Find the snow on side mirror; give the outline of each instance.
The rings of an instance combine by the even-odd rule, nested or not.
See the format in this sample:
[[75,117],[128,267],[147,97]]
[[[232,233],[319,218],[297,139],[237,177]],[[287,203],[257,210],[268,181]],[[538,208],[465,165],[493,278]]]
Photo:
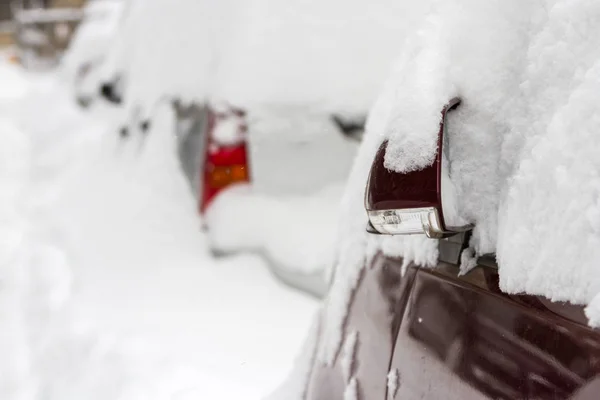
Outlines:
[[462,219],[456,208],[457,204],[451,179],[446,130],[446,118],[448,113],[459,106],[461,100],[455,97],[443,108],[438,137],[438,148],[436,157],[433,163],[423,169],[406,173],[398,173],[384,168],[384,158],[387,146],[387,141],[380,146],[373,162],[367,184],[365,195],[365,206],[369,220],[367,231],[371,233],[393,235],[416,234],[424,234],[431,238],[444,238],[471,229],[472,225]]

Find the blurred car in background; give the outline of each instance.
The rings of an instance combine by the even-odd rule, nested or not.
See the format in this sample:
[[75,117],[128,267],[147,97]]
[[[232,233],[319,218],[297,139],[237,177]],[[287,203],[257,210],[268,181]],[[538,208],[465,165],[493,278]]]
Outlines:
[[[218,254],[229,254],[241,251],[257,251],[271,264],[273,273],[287,283],[318,296],[323,296],[328,289],[324,271],[332,260],[337,219],[337,205],[340,201],[343,183],[350,169],[358,144],[342,134],[327,113],[291,108],[276,107],[272,116],[265,110],[247,110],[244,124],[248,126],[247,142],[244,147],[247,151],[249,183],[245,185],[234,179],[225,187],[220,188],[217,196],[206,197],[205,193],[211,193],[215,185],[209,178],[214,167],[208,162],[203,165],[205,179],[203,189],[199,196],[202,200],[202,211],[213,253]],[[226,145],[217,132],[217,151]],[[208,146],[206,153],[209,159],[212,151]],[[227,137],[227,126],[220,135]],[[289,128],[297,125],[298,130]]]
[[[271,264],[273,273],[286,282],[317,296],[323,296],[328,288],[323,274],[325,262],[329,261],[336,222],[336,205],[339,200],[341,185],[330,184],[342,180],[348,171],[326,168],[330,160],[328,153],[336,152],[338,162],[346,157],[345,167],[351,162],[357,143],[341,131],[337,132],[338,126],[325,115],[315,115],[311,124],[318,127],[315,132],[328,132],[319,140],[300,142],[283,134],[279,137],[251,130],[261,122],[251,125],[252,114],[224,103],[201,106],[195,103],[185,106],[179,101],[173,101],[176,119],[178,157],[193,194],[196,198],[203,225],[211,241],[213,254],[222,256],[239,251],[259,251]],[[278,239],[279,230],[284,222],[297,226],[297,234]],[[316,218],[321,218],[319,231],[309,235],[305,227]],[[311,194],[311,187],[320,184],[325,188],[315,194]],[[292,178],[284,175],[292,169],[303,171]],[[352,134],[358,135],[355,121]],[[289,260],[290,252],[298,256]],[[250,132],[257,132],[256,136],[250,136]],[[310,167],[305,161],[311,158]]]
[[[319,296],[326,292],[325,270],[332,260],[340,197],[357,149],[365,116],[395,56],[388,49],[401,41],[403,28],[395,22],[405,9],[395,1],[387,0],[374,5],[364,0],[330,0],[316,4],[300,2],[285,5],[275,0],[229,1],[217,4],[209,1],[192,2],[176,7],[156,3],[143,7],[134,1],[123,22],[119,34],[120,43],[111,49],[112,67],[127,78],[118,97],[123,98],[121,136],[131,139],[154,134],[152,121],[158,113],[171,109],[182,169],[189,182],[214,254],[225,255],[241,251],[258,252],[271,262],[273,272],[289,283]],[[363,49],[369,49],[366,63]],[[164,30],[165,25],[180,28]]]
[[[83,107],[88,107],[101,93],[101,86],[105,83],[102,68],[118,34],[120,22],[126,6],[127,0],[90,0],[83,9],[83,19],[77,30],[61,63],[63,73],[71,84],[77,103]],[[109,98],[114,99],[114,95]]]
[[207,208],[219,193],[231,185],[238,183],[248,183],[250,178],[247,145],[247,134],[246,115],[245,111],[223,104],[200,105],[196,103],[185,104],[176,98],[172,103],[176,118],[177,151],[182,170],[197,201],[199,214],[204,214]]

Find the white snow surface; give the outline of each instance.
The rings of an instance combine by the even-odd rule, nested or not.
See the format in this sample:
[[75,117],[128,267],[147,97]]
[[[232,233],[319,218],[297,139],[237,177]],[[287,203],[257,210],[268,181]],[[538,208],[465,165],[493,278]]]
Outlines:
[[324,112],[300,106],[290,108],[284,105],[277,107],[258,107],[251,110],[248,115],[249,133],[249,151],[252,182],[255,192],[267,195],[280,196],[308,196],[333,185],[339,185],[346,181],[358,149],[358,143],[344,137],[331,120],[331,116]]
[[373,2],[365,0],[293,0],[285,2],[274,0],[176,0],[169,2],[157,0],[133,1],[119,33],[121,40],[111,54],[113,70],[121,70],[127,77],[126,98],[127,118],[137,106],[147,112],[165,94],[179,97],[187,101],[224,100],[246,109],[262,106],[282,105],[311,107],[328,111],[355,111],[364,113],[375,98],[396,54],[393,50],[401,44],[408,24],[397,23],[413,5],[392,0]]
[[226,146],[230,146],[238,144],[244,141],[245,133],[241,128],[243,123],[242,118],[235,116],[228,116],[228,118],[217,123],[212,132],[212,137],[218,145]]
[[93,115],[82,115],[71,104],[67,94],[53,76],[25,76],[16,68],[0,65],[0,83],[12,89],[14,97],[0,96],[0,221],[0,277],[3,283],[0,292],[0,398],[10,400],[151,399],[257,399],[267,393],[286,374],[316,307],[313,300],[289,290],[273,280],[259,257],[243,256],[217,262],[209,256],[195,216],[195,207],[176,162],[170,115],[164,114],[145,144],[136,139],[123,145],[109,122],[115,118],[111,110],[96,109]]
[[464,102],[449,118],[450,150],[454,184],[462,215],[476,225],[472,245],[478,254],[496,252],[500,267],[500,283],[503,290],[512,293],[524,292],[546,296],[551,299],[587,304],[600,290],[599,217],[600,160],[596,156],[600,146],[596,133],[600,116],[591,105],[598,101],[599,37],[600,4],[592,1],[540,0],[533,2],[456,0],[437,4],[423,21],[421,28],[407,41],[391,83],[395,88],[387,99],[394,107],[377,133],[390,139],[385,164],[398,171],[412,170],[430,163],[435,152],[437,126],[442,105],[457,94]]
[[325,283],[325,272],[334,262],[335,237],[338,218],[338,207],[342,190],[341,185],[335,184],[313,194],[302,196],[270,196],[254,192],[252,185],[240,185],[224,191],[216,198],[207,211],[205,221],[210,228],[209,237],[211,248],[219,252],[232,253],[246,251],[262,253],[278,268],[309,275],[321,274]]
[[92,0],[84,9],[82,22],[79,25],[70,42],[67,50],[61,60],[61,64],[62,72],[68,80],[72,81],[81,65],[90,62],[100,63],[108,54],[110,50],[115,44],[116,36],[124,7],[127,0]]

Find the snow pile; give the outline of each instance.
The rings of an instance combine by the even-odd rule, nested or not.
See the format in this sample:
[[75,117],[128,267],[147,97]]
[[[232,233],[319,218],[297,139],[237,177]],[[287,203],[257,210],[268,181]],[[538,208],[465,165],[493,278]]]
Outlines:
[[15,101],[15,99],[20,99],[27,95],[28,91],[29,83],[20,71],[13,67],[7,65],[5,59],[0,59],[0,76],[2,76],[2,89],[0,92],[0,106],[5,107]]
[[272,280],[259,258],[247,256],[216,263],[205,251],[205,241],[197,226],[193,204],[177,165],[169,116],[163,114],[145,142],[138,136],[123,144],[109,125],[115,113],[98,107],[93,116],[80,114],[55,79],[35,76],[35,86],[15,70],[3,67],[1,77],[16,78],[5,87],[14,87],[14,94],[27,94],[30,85],[33,89],[25,102],[3,98],[0,107],[0,276],[3,285],[0,291],[0,398],[10,400],[95,400],[236,399],[257,398],[282,377],[314,309],[313,302],[281,287]]
[[128,119],[139,108],[146,116],[165,95],[176,96],[185,101],[196,99],[205,101],[210,83],[210,73],[214,63],[217,43],[215,29],[228,21],[223,14],[226,8],[233,0],[218,2],[202,0],[178,0],[170,2],[158,1],[138,1],[132,0],[118,34],[120,39],[111,52],[105,74],[118,73],[125,75],[125,111]]
[[213,95],[227,99],[233,103],[248,107],[255,104],[272,105],[304,105],[327,111],[364,112],[369,108],[376,96],[396,54],[395,50],[402,42],[408,24],[398,24],[398,19],[402,17],[412,5],[391,0],[372,2],[361,0],[293,1],[283,2],[275,0],[254,0],[245,3],[246,10],[241,25],[235,27],[236,31],[226,46],[220,46],[217,74]]
[[27,230],[27,224],[24,216],[25,212],[22,201],[22,193],[28,179],[28,152],[29,148],[27,139],[6,117],[0,117],[0,132],[4,144],[0,148],[0,277],[4,287],[0,293],[0,322],[3,328],[0,334],[0,353],[3,357],[0,361],[0,393],[5,393],[14,398],[20,395],[27,395],[22,391],[30,376],[31,362],[29,354],[30,350],[27,338],[29,334],[29,326],[22,313],[26,293],[27,255],[23,248],[23,243]]
[[303,107],[288,107],[284,105],[279,107],[257,107],[248,115],[248,123],[251,129],[249,133],[249,149],[251,166],[252,183],[257,193],[280,196],[284,195],[303,196],[310,195],[334,183],[338,184],[346,180],[358,148],[358,143],[344,137],[332,121],[330,115],[322,111],[307,109]]
[[327,287],[325,272],[334,262],[335,235],[338,218],[338,208],[342,187],[338,183],[311,195],[297,196],[269,196],[254,192],[250,186],[241,186],[229,189],[218,196],[207,212],[206,222],[210,228],[210,248],[219,253],[233,253],[243,251],[258,252],[270,261],[273,271],[292,284],[319,295],[324,295]]
[[[192,198],[179,169],[170,113],[160,113],[146,136],[136,135],[122,142],[102,125],[102,135],[89,137],[82,150],[86,157],[66,184],[58,212],[69,225],[80,284],[75,300],[78,305],[74,311],[80,318],[89,317],[90,311],[104,328],[144,339],[140,351],[155,348],[155,353],[192,368],[182,381],[171,384],[164,374],[171,366],[148,368],[148,379],[154,379],[175,390],[179,388],[185,398],[214,398],[218,399],[257,398],[284,374],[313,312],[314,302],[287,290],[271,278],[265,266],[258,257],[243,256],[215,262],[206,251],[206,240],[200,231]],[[99,114],[97,119],[109,119],[115,116]],[[83,133],[86,129],[80,125],[74,132]],[[188,397],[184,384],[193,388]],[[274,327],[272,321],[286,321]]]
[[395,55],[393,49],[399,46],[408,24],[398,24],[397,20],[408,12],[409,6],[390,0],[375,3],[362,0],[329,0],[322,2],[295,0],[284,4],[274,0],[228,1],[184,0],[168,3],[156,1],[133,2],[119,34],[123,41],[114,48],[111,56],[114,60],[112,69],[122,71],[128,78],[126,91],[128,116],[139,106],[146,114],[164,94],[181,97],[185,100],[225,100],[237,106],[252,108],[258,105],[302,105],[329,111],[366,111],[374,99]]
[[106,56],[114,43],[122,13],[126,0],[95,0],[88,3],[84,9],[84,17],[73,37],[65,54],[61,60],[61,67],[64,73],[69,77],[74,77],[83,64],[92,62],[97,63],[101,62]]
[[[51,211],[58,199],[57,185],[63,177],[65,156],[69,155],[70,146],[63,147],[74,139],[64,132],[77,116],[65,109],[54,115],[61,123],[31,119],[31,109],[17,107],[8,103],[0,112],[0,130],[2,137],[0,160],[0,221],[0,272],[2,283],[0,294],[0,321],[3,327],[0,337],[0,397],[9,400],[31,400],[44,398],[54,400],[141,398],[158,400],[182,395],[181,388],[192,389],[197,375],[193,376],[135,342],[116,342],[110,336],[102,335],[71,317],[72,280],[70,258],[64,250],[66,236],[56,225]],[[30,117],[18,123],[21,128],[38,127],[38,137],[31,137],[15,125],[14,118],[18,113]],[[2,115],[11,105],[13,118]],[[190,392],[190,399],[199,397]],[[48,105],[45,97],[42,105]]]

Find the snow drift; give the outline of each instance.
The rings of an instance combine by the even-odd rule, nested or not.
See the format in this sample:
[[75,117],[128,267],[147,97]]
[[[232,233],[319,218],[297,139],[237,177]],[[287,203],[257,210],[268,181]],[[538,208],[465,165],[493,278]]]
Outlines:
[[191,197],[177,165],[170,115],[163,112],[157,122],[159,133],[145,141],[120,142],[111,129],[115,110],[99,106],[88,113],[79,112],[56,76],[23,75],[18,69],[0,65],[1,84],[6,90],[0,98],[0,274],[2,285],[0,292],[0,398],[8,400],[97,400],[234,399],[257,398],[283,375],[316,305],[312,299],[289,290],[271,277],[260,258],[247,255],[216,262],[205,249],[206,240],[198,228]]

